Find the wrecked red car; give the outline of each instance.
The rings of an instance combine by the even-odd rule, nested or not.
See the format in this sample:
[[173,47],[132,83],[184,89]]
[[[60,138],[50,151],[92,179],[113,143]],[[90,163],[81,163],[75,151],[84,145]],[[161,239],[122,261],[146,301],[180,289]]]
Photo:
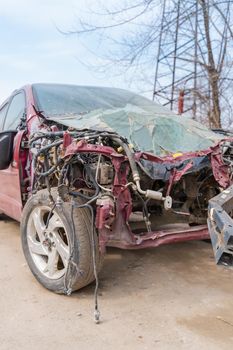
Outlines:
[[1,124],[0,143],[0,211],[21,222],[22,245],[26,260],[33,274],[42,285],[55,292],[68,294],[85,286],[97,278],[105,251],[108,246],[126,249],[138,249],[182,241],[206,239],[210,237],[207,226],[208,206],[210,201],[209,228],[217,262],[232,263],[231,232],[232,191],[230,186],[232,182],[232,139],[211,130],[192,120],[175,114],[143,97],[122,89],[52,84],[34,84],[15,91],[0,107]]

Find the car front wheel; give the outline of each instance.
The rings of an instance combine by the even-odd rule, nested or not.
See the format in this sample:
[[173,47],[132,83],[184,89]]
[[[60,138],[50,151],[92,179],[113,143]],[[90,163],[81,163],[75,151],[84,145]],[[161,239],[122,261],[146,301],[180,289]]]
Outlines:
[[[97,270],[100,270],[100,259],[97,238],[92,232],[91,214],[88,208],[72,208],[71,202],[63,202],[61,206],[56,207],[49,197],[47,190],[42,190],[31,196],[24,208],[21,223],[21,235],[23,251],[29,267],[36,278],[42,285],[48,289],[58,293],[65,293],[79,289],[89,284],[95,279],[94,275],[93,260],[93,245],[95,250]],[[57,196],[56,190],[52,190],[52,195],[55,201]]]

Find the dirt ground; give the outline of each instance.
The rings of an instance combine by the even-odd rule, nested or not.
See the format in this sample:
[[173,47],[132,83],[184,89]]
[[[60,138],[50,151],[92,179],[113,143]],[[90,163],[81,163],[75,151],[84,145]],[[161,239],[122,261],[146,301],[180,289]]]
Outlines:
[[233,337],[233,270],[215,266],[211,245],[205,242],[192,242],[160,247],[152,250],[134,251],[123,251],[115,249],[109,249],[101,276],[100,295],[99,299],[102,323],[97,326],[93,321],[93,296],[94,284],[69,297],[53,294],[39,285],[30,272],[24,260],[20,245],[19,224],[13,221],[0,221],[0,256],[1,260],[0,275],[0,311],[1,315],[0,330],[0,349],[48,350],[79,349],[119,349],[192,349],[199,350],[232,349]]

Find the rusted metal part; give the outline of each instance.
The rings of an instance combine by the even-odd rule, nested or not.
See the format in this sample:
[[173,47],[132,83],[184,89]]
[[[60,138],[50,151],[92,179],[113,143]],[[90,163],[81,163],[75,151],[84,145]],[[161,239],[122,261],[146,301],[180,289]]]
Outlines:
[[209,201],[208,224],[209,231],[213,249],[216,262],[218,264],[233,266],[233,221],[232,217],[233,207],[233,185],[232,185],[213,198]]

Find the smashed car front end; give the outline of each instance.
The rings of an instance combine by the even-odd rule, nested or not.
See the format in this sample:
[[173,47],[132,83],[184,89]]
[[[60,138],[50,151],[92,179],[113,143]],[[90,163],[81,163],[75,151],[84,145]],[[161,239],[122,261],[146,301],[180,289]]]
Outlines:
[[210,238],[206,224],[208,201],[230,185],[230,174],[227,166],[222,160],[222,143],[206,150],[192,153],[177,154],[161,157],[145,152],[136,152],[126,139],[114,133],[85,130],[81,131],[60,131],[48,132],[41,131],[32,135],[30,142],[32,161],[32,193],[46,187],[49,192],[52,187],[57,187],[59,195],[55,203],[58,207],[62,201],[75,201],[79,196],[89,205],[93,205],[95,218],[95,228],[98,233],[100,250],[104,253],[106,245],[128,249],[136,249],[189,240]]
[[63,86],[45,86],[36,86],[37,116],[41,121],[39,126],[30,128],[38,131],[32,133],[29,141],[31,158],[31,193],[47,188],[50,193],[52,187],[58,188],[58,197],[55,204],[58,208],[62,201],[71,201],[75,204],[79,197],[89,206],[93,208],[94,227],[98,234],[100,251],[104,252],[107,245],[128,249],[136,249],[189,240],[209,238],[207,223],[209,201],[231,185],[231,154],[228,156],[231,140],[222,140],[222,135],[217,135],[196,122],[175,116],[141,97],[122,90],[115,89]]

